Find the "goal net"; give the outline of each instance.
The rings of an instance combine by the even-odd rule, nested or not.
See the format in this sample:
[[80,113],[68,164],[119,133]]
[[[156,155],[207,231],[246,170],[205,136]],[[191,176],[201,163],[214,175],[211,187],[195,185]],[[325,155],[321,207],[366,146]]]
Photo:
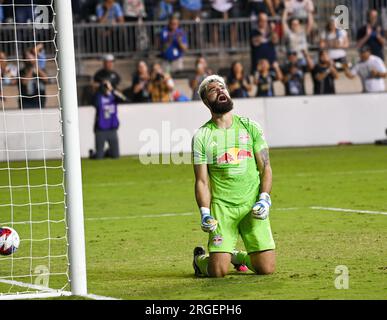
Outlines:
[[69,247],[68,202],[65,163],[64,133],[62,128],[63,120],[60,77],[62,71],[59,67],[57,17],[54,1],[21,1],[14,0],[0,3],[0,9],[4,19],[0,21],[0,146],[0,227],[10,227],[16,230],[20,238],[20,245],[16,252],[7,256],[0,255],[0,299],[63,295],[70,293],[71,272],[69,256]]

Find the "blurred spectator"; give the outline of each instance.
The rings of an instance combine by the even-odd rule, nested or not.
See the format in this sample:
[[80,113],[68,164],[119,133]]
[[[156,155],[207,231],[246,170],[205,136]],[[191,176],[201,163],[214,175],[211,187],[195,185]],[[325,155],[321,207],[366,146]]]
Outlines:
[[[179,1],[181,16],[181,20],[190,20],[194,21],[198,23],[201,18],[202,0],[181,0]],[[188,36],[193,47],[199,47],[201,42],[202,31],[202,25],[194,24],[190,24],[188,31]]]
[[272,4],[273,10],[275,14],[275,16],[279,17],[283,17],[282,16],[285,6],[283,0],[272,0]]
[[87,22],[95,20],[95,13],[96,15],[95,9],[100,1],[98,0],[72,0],[72,9],[73,15],[75,22]]
[[309,24],[313,25],[314,21],[313,20],[314,5],[312,0],[285,0],[284,3],[285,9],[288,13],[291,18],[295,18],[303,21],[308,20]]
[[260,13],[270,14],[271,16],[275,16],[275,12],[273,6],[272,0],[248,0],[248,11],[250,18],[254,20],[258,17]]
[[175,90],[175,91],[172,96],[173,97],[173,101],[178,102],[186,102],[191,100],[188,97],[178,90]]
[[227,79],[227,84],[230,94],[231,98],[245,98],[249,97],[249,93],[252,89],[252,84],[250,83],[249,76],[245,75],[243,65],[237,61],[233,61],[231,68],[230,73]]
[[[231,0],[210,0],[211,6],[211,10],[210,17],[213,19],[220,19],[227,20],[231,18],[240,18],[240,1]],[[222,34],[221,38],[228,38],[228,33],[230,36],[230,41],[231,49],[235,49],[237,38],[237,25],[234,23],[229,24],[230,30],[226,30],[225,24],[220,24],[220,30],[216,22],[213,26],[213,43],[215,48],[219,48],[219,33]]]
[[19,102],[19,106],[21,109],[34,108],[45,108],[46,100],[46,85],[48,82],[47,74],[41,69],[36,70],[34,63],[29,62],[25,64],[25,66],[20,72],[20,82],[19,91],[20,97]]
[[151,98],[148,86],[150,81],[150,76],[147,64],[143,61],[138,61],[136,71],[132,78],[131,95],[131,101],[135,103],[141,103],[150,102]]
[[3,52],[0,51],[0,81],[2,81],[2,85],[13,85],[17,83],[18,70],[16,66],[12,64],[9,64],[7,60],[7,55]]
[[270,65],[277,60],[277,58],[275,46],[279,41],[277,33],[275,31],[275,26],[272,22],[269,26],[268,20],[268,16],[264,13],[260,13],[258,19],[257,26],[257,30],[253,30],[250,41],[251,47],[251,73],[254,74],[257,64],[260,59],[266,59],[269,61]]
[[350,71],[347,64],[344,64],[344,68],[345,74],[348,78],[352,79],[359,75],[361,80],[363,88],[363,92],[381,92],[385,91],[385,83],[384,79],[387,75],[387,71],[384,63],[382,59],[376,55],[372,55],[371,48],[367,46],[364,46],[359,50],[360,60]]
[[122,5],[124,17],[125,22],[138,22],[143,20],[146,16],[146,12],[144,2],[143,0],[123,0],[123,5]]
[[335,21],[336,17],[332,17],[327,24],[326,29],[322,32],[320,42],[320,49],[328,49],[329,58],[334,61],[337,67],[340,68],[342,63],[346,62],[346,50],[349,46],[349,41],[347,32],[343,29],[337,29]]
[[296,52],[298,60],[300,60],[303,65],[306,65],[306,61],[302,52],[308,50],[307,34],[308,36],[312,29],[312,25],[309,19],[305,29],[302,27],[299,19],[295,18],[290,19],[290,29],[287,22],[288,18],[288,10],[285,8],[282,19],[283,30],[287,41],[287,50],[289,51]]
[[357,47],[360,48],[366,45],[370,47],[372,55],[378,56],[384,61],[384,47],[385,41],[384,36],[384,32],[381,25],[378,20],[378,10],[373,9],[368,12],[367,19],[367,24],[359,29],[357,33]]
[[[282,17],[284,10],[285,6],[284,5],[283,0],[272,0],[272,4],[275,17]],[[274,22],[275,26],[275,30],[280,40],[281,39],[283,38],[283,31],[282,24],[280,18],[278,21],[277,18]]]
[[283,77],[282,72],[277,62],[273,62],[273,67],[271,70],[269,61],[266,59],[262,59],[258,61],[258,62],[255,74],[254,75],[254,84],[257,86],[256,97],[268,97],[275,96],[274,88],[273,83],[278,80],[282,81]]
[[190,88],[192,89],[192,100],[200,100],[200,98],[197,92],[200,84],[205,78],[213,73],[208,67],[207,61],[204,57],[200,57],[196,60],[195,65],[195,73],[194,75],[189,81]]
[[152,67],[150,83],[148,88],[152,98],[152,102],[168,102],[172,101],[172,93],[174,89],[174,82],[170,75],[164,72],[160,64],[156,63]]
[[174,12],[174,4],[176,0],[160,0],[162,1],[158,1],[155,17],[156,17],[156,20],[167,20],[171,18],[173,16]]
[[172,72],[183,69],[183,57],[184,53],[187,49],[187,38],[185,32],[179,26],[179,19],[174,16],[169,19],[168,26],[164,27],[161,31],[161,56],[164,60],[164,67],[167,72]]
[[33,1],[29,0],[13,0],[12,4],[16,5],[14,10],[15,14],[15,19],[16,23],[25,23],[32,22],[33,20],[33,14],[34,10],[32,6]]
[[[117,92],[108,80],[104,80],[101,84],[95,97],[94,105],[96,109],[96,115],[94,128],[95,134],[95,141],[96,151],[94,155],[90,149],[90,158],[99,159],[106,157],[119,158],[119,147],[117,131],[119,126],[118,113],[118,102],[120,102],[122,94]],[[107,142],[109,146],[106,152],[104,149],[105,144]]]
[[137,22],[137,25],[128,27],[129,37],[129,42],[133,50],[138,50],[142,51],[147,49],[149,46],[149,40],[146,28],[143,24],[143,21],[146,17],[146,12],[144,2],[143,0],[123,0],[123,7],[124,17],[126,22]]
[[95,89],[99,88],[102,83],[106,80],[108,80],[112,85],[115,90],[118,86],[121,80],[121,78],[118,73],[113,70],[114,68],[114,57],[112,54],[108,54],[103,57],[103,68],[97,71],[95,75],[94,76],[94,80],[95,84],[94,85]]
[[283,81],[285,88],[285,95],[291,96],[296,95],[305,95],[305,90],[304,79],[305,65],[301,64],[297,56],[297,52],[293,51],[289,51],[287,54],[287,61],[282,68],[283,77]]
[[34,47],[28,48],[25,52],[25,57],[30,60],[33,61],[37,61],[38,68],[43,70],[45,72],[47,59],[45,53],[44,44],[40,42],[41,43],[37,43]]
[[319,51],[317,64],[315,64],[310,56],[306,51],[304,52],[308,67],[311,73],[313,81],[314,91],[314,95],[325,94],[335,94],[335,80],[338,79],[338,73],[334,65],[334,63],[330,58],[327,49],[323,49]]
[[[150,21],[154,20],[156,11],[157,11],[157,5],[155,0],[144,0],[144,2],[146,13],[146,18],[149,22]],[[159,2],[158,0],[157,2]]]
[[113,0],[104,0],[103,3],[99,4],[96,9],[96,13],[98,21],[98,22],[103,23],[111,23],[109,24],[123,23],[124,21],[124,17],[122,8],[120,4]]
[[194,20],[198,21],[200,20],[202,5],[202,0],[180,0],[179,3],[180,3],[181,13],[181,19],[184,20]]
[[2,5],[4,1],[5,0],[0,0],[0,23],[4,23],[2,22],[6,19],[5,18],[3,7]]

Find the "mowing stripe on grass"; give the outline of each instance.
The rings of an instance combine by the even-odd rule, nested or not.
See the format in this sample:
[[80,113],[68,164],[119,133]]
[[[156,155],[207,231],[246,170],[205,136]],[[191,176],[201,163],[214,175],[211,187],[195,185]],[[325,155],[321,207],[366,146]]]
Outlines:
[[333,211],[338,212],[345,212],[356,213],[375,214],[387,215],[387,212],[379,211],[362,210],[350,209],[340,208],[322,207],[310,207],[310,209],[317,210]]
[[[179,183],[194,182],[194,178],[190,178],[188,179],[178,180],[174,179],[158,180],[154,180],[130,181],[117,182],[91,183],[84,183],[83,186],[86,187],[104,187],[125,186],[129,186],[141,184],[162,184]],[[318,176],[325,175],[323,176],[330,175],[357,175],[362,174],[383,173],[387,173],[387,169],[378,169],[376,170],[370,170],[348,171],[344,171],[322,172],[303,172],[287,174],[276,174],[276,177],[290,177],[288,176],[297,177]]]
[[183,216],[190,216],[194,214],[193,212],[187,212],[185,213],[171,213],[157,214],[145,215],[125,216],[117,217],[119,216],[113,217],[103,217],[89,218],[85,218],[86,221],[94,221],[113,220],[124,220],[128,219],[147,218],[155,218],[164,217]]

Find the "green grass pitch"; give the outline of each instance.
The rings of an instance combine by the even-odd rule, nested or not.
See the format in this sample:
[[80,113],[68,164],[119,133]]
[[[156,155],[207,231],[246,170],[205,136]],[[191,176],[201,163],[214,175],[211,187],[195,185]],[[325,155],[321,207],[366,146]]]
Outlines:
[[[239,274],[230,268],[230,274],[223,279],[194,278],[192,266],[192,250],[197,245],[205,245],[208,237],[200,228],[199,216],[194,197],[192,165],[142,165],[136,157],[124,157],[118,160],[82,161],[88,280],[89,293],[125,299],[364,299],[387,299],[387,216],[383,214],[360,213],[317,209],[311,207],[337,208],[368,211],[387,212],[387,147],[365,146],[277,149],[271,149],[271,160],[274,176],[272,196],[271,224],[277,247],[277,272],[270,276],[257,276],[250,272]],[[345,265],[349,271],[349,289],[335,289],[335,267]],[[0,265],[0,277],[6,272]],[[15,256],[23,252],[22,246]],[[5,290],[4,285],[0,285],[0,291]],[[244,248],[241,241],[237,247]],[[58,251],[64,249],[58,244]]]

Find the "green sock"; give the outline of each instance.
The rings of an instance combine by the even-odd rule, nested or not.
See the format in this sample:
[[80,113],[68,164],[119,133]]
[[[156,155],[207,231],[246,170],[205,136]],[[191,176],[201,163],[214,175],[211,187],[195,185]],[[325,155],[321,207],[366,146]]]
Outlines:
[[235,264],[243,264],[247,266],[251,271],[255,272],[255,270],[251,263],[250,256],[244,251],[239,251],[235,254],[233,254],[232,258],[232,262]]
[[203,255],[196,257],[196,263],[200,270],[203,275],[208,276],[208,271],[207,271],[209,260],[209,256]]

